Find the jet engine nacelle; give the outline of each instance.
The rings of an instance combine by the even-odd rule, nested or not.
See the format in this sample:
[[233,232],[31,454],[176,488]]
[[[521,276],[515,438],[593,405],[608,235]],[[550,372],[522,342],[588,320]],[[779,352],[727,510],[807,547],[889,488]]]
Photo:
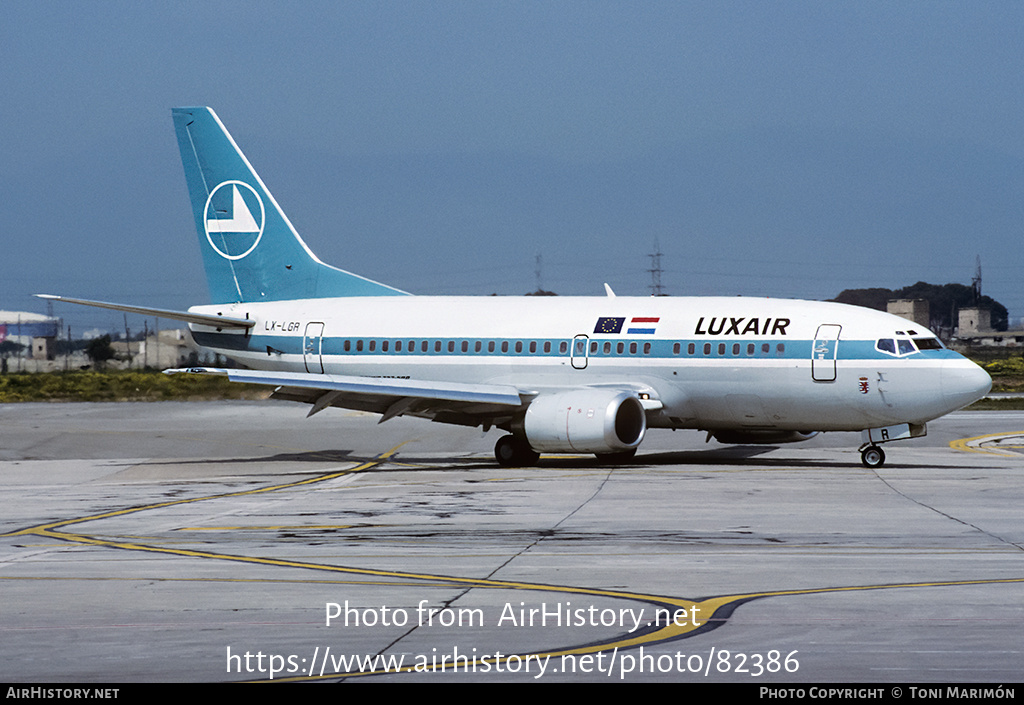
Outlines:
[[639,399],[631,393],[619,390],[584,389],[538,397],[528,406],[523,423],[523,431],[531,447],[538,452],[583,452],[601,454],[617,453],[635,449],[643,439],[646,429],[645,412]]
[[805,441],[816,436],[818,432],[780,431],[768,430],[763,431],[749,430],[724,430],[722,431],[713,431],[712,435],[718,442],[726,444],[779,444]]

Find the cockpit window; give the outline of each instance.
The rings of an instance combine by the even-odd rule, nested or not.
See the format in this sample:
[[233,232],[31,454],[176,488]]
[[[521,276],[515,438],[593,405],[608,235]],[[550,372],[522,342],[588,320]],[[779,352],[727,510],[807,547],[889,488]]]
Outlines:
[[887,339],[883,338],[878,340],[876,344],[876,349],[883,352],[895,355],[896,353],[894,342],[892,339]]
[[[916,353],[920,349],[941,349],[941,343],[936,339],[927,339],[913,340],[903,337],[894,339],[888,338],[879,339],[876,343],[876,349],[887,354],[900,357]],[[915,346],[915,342],[922,343],[919,346]],[[897,331],[897,335],[901,332]]]

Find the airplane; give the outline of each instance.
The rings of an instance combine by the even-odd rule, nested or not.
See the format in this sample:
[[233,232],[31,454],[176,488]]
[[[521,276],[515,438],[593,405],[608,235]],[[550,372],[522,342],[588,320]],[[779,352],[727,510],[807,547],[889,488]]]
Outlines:
[[534,466],[542,453],[593,453],[601,463],[622,463],[633,457],[649,429],[698,429],[726,444],[776,444],[806,440],[823,431],[861,431],[861,462],[870,469],[884,465],[884,443],[926,435],[926,423],[984,397],[992,383],[986,371],[943,345],[932,331],[903,318],[870,309],[829,302],[743,297],[619,297],[605,284],[606,296],[578,297],[417,296],[323,263],[306,245],[216,114],[208,106],[172,109],[172,113],[212,303],[175,311],[48,295],[44,298],[184,321],[198,345],[238,362],[241,369],[200,367],[166,370],[171,374],[223,375],[236,382],[272,386],[272,397],[310,404],[309,416],[332,406],[378,413],[381,423],[401,415],[506,432],[495,444],[495,458],[501,466]]

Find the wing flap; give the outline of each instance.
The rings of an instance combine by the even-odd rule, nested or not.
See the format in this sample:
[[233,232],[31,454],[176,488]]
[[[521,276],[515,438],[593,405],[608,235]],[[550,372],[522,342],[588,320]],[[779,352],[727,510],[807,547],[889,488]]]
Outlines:
[[166,370],[165,375],[182,373],[226,376],[234,382],[275,386],[272,398],[313,404],[310,415],[330,406],[335,406],[384,414],[381,422],[402,414],[431,417],[455,415],[474,425],[489,417],[508,415],[522,406],[524,401],[518,389],[508,385],[493,385],[320,374],[198,367]]

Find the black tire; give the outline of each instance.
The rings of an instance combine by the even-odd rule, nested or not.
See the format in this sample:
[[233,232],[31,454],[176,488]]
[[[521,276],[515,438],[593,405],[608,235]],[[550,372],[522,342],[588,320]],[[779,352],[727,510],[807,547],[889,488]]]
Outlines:
[[878,468],[884,465],[885,461],[885,452],[878,446],[873,445],[864,449],[861,453],[861,461],[864,466],[871,469]]
[[525,440],[512,435],[505,435],[497,441],[494,451],[498,464],[504,467],[519,467],[536,465],[539,459],[539,454],[531,448]]

